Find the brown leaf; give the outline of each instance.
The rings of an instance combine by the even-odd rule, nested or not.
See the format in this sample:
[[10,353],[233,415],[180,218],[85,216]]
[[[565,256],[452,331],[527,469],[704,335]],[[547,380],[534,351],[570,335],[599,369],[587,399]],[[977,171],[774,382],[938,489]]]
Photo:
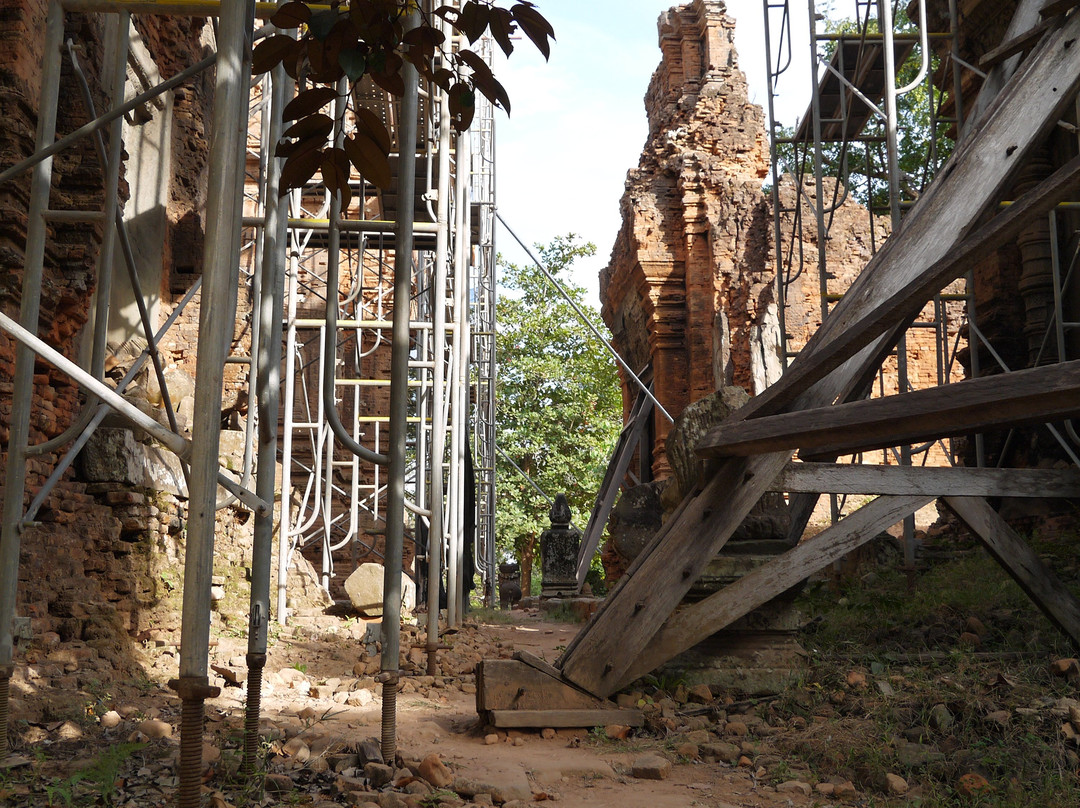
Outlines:
[[358,131],[352,137],[346,138],[344,145],[345,151],[352,163],[366,180],[382,190],[389,190],[392,180],[391,169],[387,155],[377,143],[364,132]]
[[291,189],[301,188],[314,174],[319,167],[323,156],[322,149],[315,149],[296,154],[287,159],[284,165],[280,176],[279,195],[284,195]]
[[296,138],[298,141],[314,134],[318,134],[325,138],[328,137],[333,127],[333,120],[327,115],[321,113],[304,118],[291,126],[283,132],[282,138]]
[[529,3],[520,2],[511,9],[511,13],[523,32],[534,44],[547,60],[550,56],[550,45],[547,40],[555,38],[553,29],[549,22]]
[[343,149],[334,147],[325,151],[321,164],[322,177],[327,188],[332,193],[337,192],[341,194],[341,210],[343,215],[347,212],[352,196],[352,191],[349,183],[350,175],[350,160]]
[[489,25],[492,36],[502,49],[506,56],[510,56],[514,48],[511,38],[517,27],[512,23],[511,11],[498,7],[491,7]]
[[252,54],[252,69],[253,75],[260,75],[267,72],[287,58],[297,45],[297,41],[292,37],[281,34],[276,34],[262,40],[255,48]]
[[380,118],[370,109],[361,107],[357,112],[356,117],[357,130],[369,136],[379,148],[384,155],[389,154],[392,145],[390,136]]
[[300,93],[287,104],[282,114],[282,121],[288,121],[305,117],[318,111],[338,97],[336,89],[332,87],[316,87],[305,90]]
[[481,37],[488,26],[491,7],[479,3],[474,0],[469,0],[462,8],[456,19],[451,24],[469,38],[470,43],[474,43]]
[[463,132],[469,128],[475,113],[475,95],[472,88],[467,83],[459,82],[452,86],[448,92],[449,107],[455,129],[459,132]]
[[280,29],[291,29],[307,22],[311,16],[311,11],[308,5],[298,0],[291,0],[278,8],[269,21]]

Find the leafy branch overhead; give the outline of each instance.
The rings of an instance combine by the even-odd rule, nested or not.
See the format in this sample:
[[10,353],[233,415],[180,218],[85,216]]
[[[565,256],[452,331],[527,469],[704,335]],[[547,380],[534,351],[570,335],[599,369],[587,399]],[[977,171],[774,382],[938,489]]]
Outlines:
[[[507,9],[486,0],[468,0],[459,7],[444,5],[429,12],[415,0],[352,0],[347,6],[336,0],[327,7],[297,0],[283,4],[269,20],[281,30],[297,29],[296,35],[278,33],[261,40],[252,53],[253,74],[260,75],[279,65],[303,88],[283,111],[287,127],[275,153],[286,160],[281,175],[281,193],[303,186],[318,170],[330,192],[341,192],[343,210],[352,199],[348,181],[351,163],[372,185],[389,189],[391,137],[380,118],[369,109],[356,109],[356,130],[346,135],[341,146],[329,144],[336,117],[344,114],[344,103],[329,115],[324,110],[341,97],[337,85],[345,79],[351,91],[365,78],[392,95],[401,97],[405,91],[404,65],[412,64],[421,78],[447,94],[453,126],[459,133],[469,128],[475,112],[477,92],[509,114],[510,97],[485,60],[472,49],[452,47],[445,29],[475,44],[487,31],[508,57],[514,48],[512,38],[520,30],[547,59],[555,32],[531,1],[519,0]],[[416,12],[417,25],[407,28],[412,12]]]

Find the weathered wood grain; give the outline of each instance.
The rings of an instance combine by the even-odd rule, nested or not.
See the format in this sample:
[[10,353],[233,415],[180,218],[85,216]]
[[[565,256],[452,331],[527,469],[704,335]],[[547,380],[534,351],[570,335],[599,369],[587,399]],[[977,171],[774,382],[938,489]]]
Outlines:
[[1065,498],[1080,498],[1080,470],[914,467],[820,463],[790,463],[771,486],[773,490],[787,492],[872,494],[877,495],[986,496]]
[[758,418],[743,422],[722,424],[709,431],[698,444],[697,454],[709,457],[742,456],[799,448],[800,453],[840,455],[984,431],[998,427],[1054,421],[1080,414],[1080,359],[1069,362],[969,380],[910,393]]
[[906,497],[879,497],[830,528],[807,540],[705,599],[678,611],[667,620],[618,684],[621,689],[665,662],[796,585],[814,573],[859,547],[902,519],[935,499],[935,495]]

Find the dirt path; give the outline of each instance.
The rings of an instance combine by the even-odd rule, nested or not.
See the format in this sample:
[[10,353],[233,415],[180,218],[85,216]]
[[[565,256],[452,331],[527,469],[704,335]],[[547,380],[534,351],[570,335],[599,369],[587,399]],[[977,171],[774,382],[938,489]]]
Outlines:
[[[511,807],[537,801],[602,808],[766,807],[810,805],[811,799],[798,791],[778,791],[755,760],[764,749],[755,738],[725,739],[717,726],[704,730],[705,721],[675,727],[664,739],[644,735],[617,741],[590,730],[498,731],[481,726],[475,710],[475,683],[471,671],[475,660],[526,650],[552,662],[579,629],[579,625],[547,622],[537,613],[514,612],[514,624],[471,625],[445,639],[453,648],[443,661],[459,669],[436,679],[415,674],[405,678],[398,701],[397,736],[401,759],[415,763],[435,752],[457,778],[451,787],[466,799],[444,792],[428,794],[423,806],[485,805],[485,792]],[[394,793],[372,788],[356,752],[381,735],[381,701],[371,676],[379,663],[367,624],[320,616],[284,632],[270,648],[264,681],[262,733],[266,740],[267,793],[245,795],[237,770],[243,721],[244,687],[224,686],[220,697],[207,702],[206,784],[220,808],[300,804],[324,808],[346,805],[413,806],[421,805],[423,786],[414,786],[415,796],[404,793],[399,769]],[[117,680],[101,682],[80,675],[78,661],[55,665],[48,657],[23,667],[16,707],[35,720],[21,722],[22,736],[15,750],[21,763],[0,774],[0,805],[41,806],[72,793],[76,804],[147,808],[173,804],[179,729],[179,702],[161,683],[175,672],[175,648],[164,642],[144,650],[144,667],[151,678],[140,685]],[[211,663],[243,680],[244,639],[222,636],[211,651]],[[696,732],[696,741],[735,741],[747,755],[741,764],[721,761],[684,742]],[[631,775],[635,761],[650,753],[663,755],[672,765],[666,779],[640,779]],[[97,775],[108,750],[120,750],[108,775]],[[77,801],[108,791],[109,783],[116,783],[107,803]],[[77,659],[78,653],[65,648],[61,659]],[[405,634],[402,643],[408,655],[413,634]],[[75,681],[80,689],[49,687]]]

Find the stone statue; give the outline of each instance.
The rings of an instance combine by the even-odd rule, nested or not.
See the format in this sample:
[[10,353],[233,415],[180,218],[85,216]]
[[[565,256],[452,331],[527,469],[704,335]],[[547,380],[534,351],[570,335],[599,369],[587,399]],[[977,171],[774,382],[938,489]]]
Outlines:
[[540,544],[542,568],[541,597],[574,597],[577,593],[576,568],[582,532],[570,526],[571,512],[566,496],[560,493],[556,497],[550,512],[551,527],[540,536]]

